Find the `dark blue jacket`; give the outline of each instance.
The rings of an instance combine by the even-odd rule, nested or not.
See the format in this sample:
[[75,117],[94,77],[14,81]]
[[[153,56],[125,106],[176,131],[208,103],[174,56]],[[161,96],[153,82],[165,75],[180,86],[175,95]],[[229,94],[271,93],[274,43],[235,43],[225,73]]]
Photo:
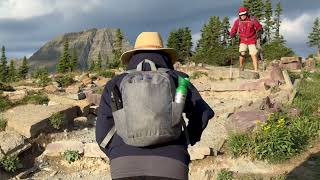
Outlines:
[[[162,156],[172,158],[180,161],[187,165],[188,165],[190,160],[185,139],[184,133],[182,133],[181,137],[177,140],[168,143],[155,146],[145,147],[135,147],[127,145],[124,143],[121,137],[115,134],[107,147],[101,148],[111,160],[118,157],[143,155]],[[190,136],[190,141],[192,145],[200,140],[202,132],[206,127],[209,119],[210,119],[214,116],[214,112],[202,98],[199,93],[193,85],[188,86],[188,94],[187,94],[184,112],[186,113],[186,117],[190,120],[187,128]],[[97,121],[96,126],[96,140],[99,145],[110,130],[114,125],[114,122],[111,109],[111,98],[110,94],[111,90],[114,86],[120,87],[121,81],[126,74],[121,74],[111,79],[105,86],[101,99]],[[140,52],[132,57],[128,65],[127,70],[135,69],[138,64],[145,59],[148,59],[154,62],[158,68],[168,68],[172,70],[168,72],[172,78],[172,85],[177,88],[178,80],[178,76],[186,77],[186,74],[178,71],[173,70],[173,66],[171,62],[163,52],[152,52]],[[150,70],[149,64],[143,65],[143,70]]]

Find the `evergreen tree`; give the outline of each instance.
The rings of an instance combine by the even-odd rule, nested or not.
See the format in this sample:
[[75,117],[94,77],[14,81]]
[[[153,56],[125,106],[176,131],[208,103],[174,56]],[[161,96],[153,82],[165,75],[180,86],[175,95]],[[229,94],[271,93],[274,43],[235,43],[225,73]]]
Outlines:
[[24,56],[22,63],[23,64],[19,67],[18,72],[18,74],[19,78],[24,79],[26,79],[28,72],[29,69],[26,56]]
[[320,19],[318,16],[314,22],[313,29],[311,33],[310,33],[308,37],[309,39],[308,45],[311,47],[313,47],[317,48],[318,57],[320,54]]
[[15,65],[13,60],[11,60],[10,63],[8,71],[8,78],[9,82],[13,82],[16,81],[16,77],[17,75]]
[[196,52],[194,58],[195,61],[205,63],[216,65],[223,65],[225,64],[223,55],[224,49],[221,43],[221,33],[223,28],[220,19],[216,16],[212,16],[207,24],[204,25],[201,31],[201,37],[197,45]]
[[275,36],[274,40],[278,42],[279,42],[283,43],[284,41],[283,35],[282,37],[280,34],[281,18],[281,16],[283,9],[282,9],[280,1],[278,1],[278,2],[275,9],[275,20],[274,18],[275,25],[274,23]]
[[94,70],[97,71],[101,71],[102,69],[102,60],[101,55],[99,52],[97,61],[94,67]]
[[77,68],[78,63],[77,54],[76,50],[74,48],[70,63],[70,69],[71,71],[75,71]]
[[272,7],[271,0],[266,0],[265,5],[265,24],[264,28],[265,36],[268,44],[269,43],[271,42],[272,28],[274,24],[272,20]]
[[187,60],[191,57],[192,41],[192,39],[191,30],[187,27],[183,28],[179,28],[178,30],[171,31],[168,38],[167,43],[167,47],[175,49],[177,53],[179,61],[183,62]]
[[231,44],[231,37],[229,36],[230,22],[229,17],[224,17],[223,21],[222,22],[222,28],[223,26],[222,35],[222,45],[226,47],[229,47]]
[[182,47],[181,58],[184,60],[188,61],[192,54],[192,47],[193,45],[192,40],[191,29],[190,31],[189,27],[185,27],[183,30],[182,43]]
[[264,4],[262,0],[244,0],[243,2],[243,6],[249,9],[250,15],[255,17],[259,20],[263,19],[264,15],[263,11],[264,9]]
[[1,64],[0,65],[0,81],[5,82],[8,80],[8,73],[7,60],[5,52],[5,48],[6,47],[2,46]]
[[120,60],[120,58],[123,52],[122,51],[122,45],[123,37],[122,33],[120,29],[117,29],[116,31],[114,47],[113,48],[113,59],[111,63],[110,62],[109,67],[114,68],[119,67],[121,63]]
[[69,71],[71,71],[70,64],[70,56],[68,50],[69,52],[69,45],[68,41],[65,41],[64,45],[63,52],[62,56],[61,56],[57,66],[57,71],[60,73],[65,73]]
[[95,69],[95,61],[92,60],[89,68],[89,71],[93,72]]

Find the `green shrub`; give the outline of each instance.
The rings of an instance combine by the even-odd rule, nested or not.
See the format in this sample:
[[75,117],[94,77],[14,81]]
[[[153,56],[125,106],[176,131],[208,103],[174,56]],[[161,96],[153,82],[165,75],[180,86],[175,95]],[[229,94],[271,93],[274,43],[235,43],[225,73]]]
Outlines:
[[[308,73],[304,73],[304,77],[298,86],[298,93],[296,97],[293,102],[293,106],[299,108],[304,116],[312,116],[320,112],[318,112],[320,109],[320,98],[319,94],[320,90],[320,73],[316,73],[312,74]],[[313,79],[313,81],[309,81],[305,78],[309,77]]]
[[106,78],[113,78],[115,76],[115,72],[108,70],[106,71],[100,71],[99,70],[98,75]]
[[225,169],[224,169],[220,171],[217,176],[217,180],[232,180],[233,179],[233,175],[232,172],[229,171]]
[[9,156],[7,157],[6,157],[1,160],[0,159],[0,163],[4,170],[8,172],[15,172],[17,169],[17,165],[19,162],[19,158],[16,156]]
[[71,75],[69,74],[67,75],[59,76],[55,78],[55,81],[62,87],[66,87],[74,83],[74,81]]
[[190,79],[197,79],[203,76],[208,76],[208,73],[206,72],[199,71],[195,71],[195,73],[194,71],[190,77]]
[[263,160],[267,160],[270,162],[280,162],[286,160],[290,158],[297,153],[303,148],[301,142],[304,142],[305,138],[303,137],[299,137],[298,135],[294,134],[295,130],[291,128],[286,117],[282,116],[278,114],[271,114],[268,119],[268,121],[260,126],[254,134],[254,156],[258,159]]
[[59,113],[54,113],[54,115],[53,113],[49,119],[51,125],[56,129],[60,129],[64,123],[64,119],[63,114]]
[[237,157],[242,155],[246,155],[250,153],[250,148],[252,144],[252,140],[249,134],[234,134],[236,135],[231,135],[231,136],[228,141],[229,151],[230,152],[232,156]]
[[51,79],[49,77],[49,73],[47,69],[45,68],[39,68],[35,70],[36,71],[32,73],[32,78],[33,78],[37,79],[36,83],[38,84],[36,85],[43,87],[48,85],[51,81]]
[[12,106],[12,103],[7,97],[0,95],[0,112],[2,112],[6,110]]
[[0,90],[3,91],[15,91],[15,90],[12,86],[4,84],[0,82]]
[[277,59],[281,59],[279,58],[284,57],[293,56],[294,54],[293,50],[290,48],[286,47],[284,43],[278,42],[274,41],[276,42],[267,43],[269,44],[264,45],[264,54],[266,59],[270,61]]
[[7,120],[0,116],[0,132],[5,130],[7,124]]
[[26,96],[18,103],[21,104],[37,104],[41,105],[44,104],[48,104],[49,100],[48,96],[42,92],[28,91]]
[[71,163],[77,161],[75,160],[79,160],[80,156],[78,151],[66,150],[68,151],[65,151],[63,155],[64,155],[65,160],[67,160],[70,165]]

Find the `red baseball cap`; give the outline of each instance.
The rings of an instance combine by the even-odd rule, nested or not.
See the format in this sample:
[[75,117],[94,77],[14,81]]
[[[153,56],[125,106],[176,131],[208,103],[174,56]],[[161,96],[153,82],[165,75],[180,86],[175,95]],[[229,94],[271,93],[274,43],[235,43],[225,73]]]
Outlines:
[[244,7],[240,7],[239,10],[239,16],[243,15],[248,13],[248,9]]

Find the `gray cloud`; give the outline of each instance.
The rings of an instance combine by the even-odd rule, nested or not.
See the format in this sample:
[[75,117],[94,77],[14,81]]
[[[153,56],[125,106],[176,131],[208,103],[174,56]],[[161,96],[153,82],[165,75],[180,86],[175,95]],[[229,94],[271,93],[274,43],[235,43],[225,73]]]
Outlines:
[[[94,4],[91,8],[87,9],[78,4],[77,1],[66,2],[60,1],[45,1],[47,8],[51,6],[50,2],[54,2],[55,8],[48,10],[48,14],[44,14],[25,18],[10,18],[0,19],[0,43],[7,47],[8,56],[15,57],[19,57],[32,54],[46,42],[58,35],[68,32],[79,31],[91,28],[116,27],[122,29],[132,43],[140,31],[158,31],[162,33],[165,40],[169,32],[174,29],[185,26],[189,26],[194,34],[198,33],[209,17],[214,15],[231,17],[236,15],[240,4],[240,0],[229,0],[225,1],[213,0],[203,0],[199,1],[187,0],[164,0],[160,1],[140,0],[93,0]],[[283,5],[284,13],[283,17],[292,20],[298,17],[303,13],[319,12],[320,1],[316,0],[298,1],[293,3],[292,0],[280,0]],[[304,41],[299,44],[295,42],[288,41],[288,45],[296,50],[298,54],[305,55],[311,51],[307,48]],[[6,3],[0,3],[1,6]]]

